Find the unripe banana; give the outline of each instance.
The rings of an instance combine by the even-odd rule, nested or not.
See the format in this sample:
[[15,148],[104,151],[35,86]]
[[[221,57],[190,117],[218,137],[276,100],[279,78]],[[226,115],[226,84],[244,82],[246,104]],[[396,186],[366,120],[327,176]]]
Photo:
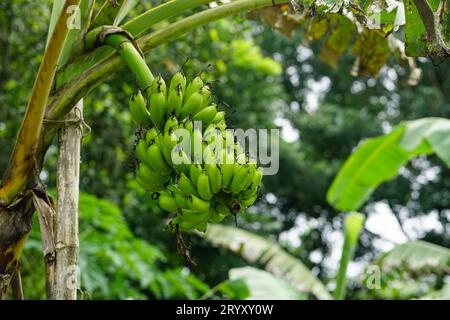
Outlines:
[[235,165],[230,163],[225,163],[220,166],[222,177],[222,188],[226,190],[229,190],[232,180],[233,180]]
[[206,127],[212,122],[217,113],[217,108],[214,104],[210,106],[205,108],[194,115],[193,118],[194,121],[201,121],[203,126]]
[[211,200],[213,196],[212,192],[211,191],[209,183],[209,179],[207,175],[206,174],[202,172],[197,181],[197,189],[198,193],[202,199],[207,200]]
[[181,72],[177,72],[172,78],[170,83],[169,90],[170,91],[176,91],[180,90],[181,94],[182,93],[186,90],[186,78]]
[[193,159],[193,163],[200,163],[202,159],[203,142],[203,138],[202,134],[200,130],[194,130],[190,137],[191,147],[190,151],[191,153],[191,158]]
[[251,188],[253,191],[257,191],[262,181],[263,175],[263,169],[261,168],[257,168],[254,175],[253,180],[251,187]]
[[183,123],[183,128],[185,128],[187,130],[191,133],[193,133],[194,129],[194,125],[193,121],[189,120],[185,120]]
[[203,99],[201,94],[199,92],[195,92],[190,96],[189,96],[183,104],[181,111],[179,115],[180,118],[185,118],[189,115],[191,116],[195,114],[200,107]]
[[193,195],[190,195],[190,197],[188,197],[190,209],[195,210],[202,212],[209,210],[211,202],[210,201],[206,201],[197,197]]
[[167,120],[164,127],[164,134],[166,135],[170,135],[179,125],[178,119],[174,116],[170,116]]
[[224,111],[220,111],[219,113],[218,111],[212,122],[214,123],[218,123],[222,121],[224,122],[225,120],[225,115],[226,115]]
[[190,170],[191,160],[184,151],[185,150],[179,150],[178,151],[176,147],[172,149],[171,156],[172,163],[175,170],[180,173],[185,173],[183,174],[188,175],[190,174]]
[[209,179],[209,183],[211,190],[212,193],[217,193],[221,190],[222,186],[222,175],[217,165],[218,164],[206,164],[205,166],[207,174]]
[[235,164],[234,169],[234,173],[232,181],[230,187],[230,189],[233,194],[237,194],[243,190],[245,186],[245,183],[247,179],[248,175],[248,168],[244,165]]
[[153,127],[154,128],[149,129],[146,134],[145,140],[148,146],[149,145],[150,145],[159,134],[159,131],[157,129]]
[[249,188],[252,184],[254,179],[254,177],[256,173],[256,164],[254,163],[249,163],[248,165],[249,173],[248,177],[245,183],[244,190]]
[[[179,178],[178,181],[178,186],[181,191],[187,196],[192,195],[198,196],[199,194],[196,188],[190,179],[183,173],[181,173]],[[204,199],[207,200],[209,199]]]
[[153,81],[150,87],[151,93],[158,92],[162,92],[166,98],[167,96],[167,87],[164,78],[160,75],[158,75]]
[[181,90],[181,88],[177,88],[174,90],[169,90],[169,92],[166,107],[166,116],[169,117],[174,114],[178,114],[180,111],[182,107],[183,101],[183,96]]
[[152,185],[163,185],[167,182],[169,181],[170,177],[169,175],[160,175],[162,174],[153,170],[149,167],[142,163],[141,163],[138,168],[137,173],[138,176],[145,182]]
[[222,215],[227,216],[231,214],[229,208],[224,204],[220,202],[219,202],[215,204],[215,208],[218,213]]
[[209,218],[209,210],[203,211],[196,210],[190,209],[182,209],[182,220],[185,221],[189,221],[195,223],[199,223],[203,222],[207,219]]
[[182,191],[175,193],[174,198],[175,204],[176,204],[178,208],[182,209],[187,208],[185,209],[189,208],[189,202],[187,196],[186,196],[180,192]]
[[198,179],[202,172],[202,168],[199,164],[193,163],[190,168],[190,178],[194,185],[197,186]]
[[129,106],[130,112],[134,121],[139,125],[143,125],[145,126],[150,124],[151,122],[150,114],[148,110],[147,109],[145,100],[140,90],[139,90],[134,94],[132,95],[129,102]]
[[172,138],[171,134],[167,134],[169,133],[163,135],[163,143],[164,145],[162,149],[164,159],[169,165],[169,166],[173,167],[172,156],[172,151],[176,145],[176,141],[173,139]]
[[163,157],[162,152],[160,148],[157,143],[153,143],[155,144],[150,145],[147,152],[149,161],[152,168],[154,170],[158,172],[161,172],[161,174],[170,174],[172,169],[168,165],[165,161]]
[[212,93],[210,88],[207,84],[200,89],[200,93],[202,96],[202,104],[200,107],[198,111],[202,110],[208,106],[211,100],[211,95]]
[[161,185],[155,185],[151,184],[146,181],[144,181],[138,174],[136,177],[136,180],[139,186],[140,186],[145,190],[151,192],[159,192],[163,190],[165,186]]
[[139,161],[148,165],[149,165],[148,157],[147,152],[147,144],[145,140],[141,139],[138,142],[137,146],[136,144],[136,155]]
[[190,96],[195,93],[200,91],[199,90],[204,86],[203,80],[199,77],[197,76],[191,81],[187,87],[184,95],[185,99],[189,99]]
[[257,198],[257,195],[255,195],[249,198],[243,199],[240,200],[241,207],[246,208],[252,205],[253,205]]
[[161,207],[163,209],[169,212],[173,213],[177,211],[178,210],[173,197],[166,192],[161,192],[158,201],[159,199],[159,204]]
[[210,217],[210,221],[213,223],[219,223],[224,220],[224,219],[226,216],[222,214],[221,214],[214,208],[210,208],[211,213],[210,211],[211,216]]
[[161,130],[165,129],[164,128],[166,112],[166,98],[164,93],[162,92],[152,92],[150,98],[150,116],[152,121],[155,126]]

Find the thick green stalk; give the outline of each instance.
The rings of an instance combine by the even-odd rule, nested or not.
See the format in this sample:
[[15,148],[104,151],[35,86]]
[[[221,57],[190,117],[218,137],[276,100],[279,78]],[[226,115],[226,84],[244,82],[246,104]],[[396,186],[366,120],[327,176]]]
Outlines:
[[352,212],[345,218],[344,223],[344,231],[345,235],[343,249],[341,257],[340,264],[338,272],[336,279],[336,288],[334,294],[334,298],[337,300],[342,300],[345,298],[346,288],[346,278],[347,268],[349,263],[353,257],[354,251],[356,247],[359,237],[362,228],[364,223],[364,215],[360,214],[361,213]]
[[[172,0],[156,7],[142,14],[123,25],[121,28],[131,33],[133,37],[136,37],[149,29],[157,23],[172,17],[178,16],[188,10],[210,2],[210,0]],[[103,61],[114,54],[114,50],[107,46],[102,46],[87,54],[80,57],[59,71],[55,88],[60,88],[63,84],[67,83],[93,67],[98,63]],[[86,38],[96,38],[101,29],[102,28],[96,28],[88,33]],[[88,47],[86,50],[93,49]]]
[[127,37],[122,34],[112,34],[106,37],[105,44],[110,46],[117,50],[127,65],[130,70],[136,78],[137,83],[142,90],[151,85],[154,79],[154,77],[151,71],[147,65],[144,58],[138,50],[131,41]]
[[[239,0],[228,4],[204,11],[181,20],[166,27],[141,38],[137,42],[139,46],[144,52],[149,50],[191,31],[195,28],[231,15],[250,10],[267,7],[272,5],[272,0]],[[118,55],[113,55],[97,64],[74,79],[67,83],[53,95],[50,104],[50,109],[46,117],[51,120],[57,120],[67,113],[71,106],[79,100],[104,79],[126,65]],[[276,4],[287,3],[290,1],[284,0],[275,0]]]

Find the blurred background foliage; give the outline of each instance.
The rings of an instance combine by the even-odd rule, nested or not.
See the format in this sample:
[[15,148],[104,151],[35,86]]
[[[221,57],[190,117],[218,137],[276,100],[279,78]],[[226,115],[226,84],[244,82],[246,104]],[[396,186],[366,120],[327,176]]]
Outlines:
[[[224,221],[230,226],[236,225],[281,246],[332,289],[337,268],[343,217],[326,203],[325,194],[340,166],[362,139],[382,134],[401,121],[433,116],[450,118],[450,82],[448,61],[435,68],[426,58],[417,60],[424,77],[415,87],[407,85],[409,67],[390,60],[377,77],[354,77],[349,73],[354,59],[349,52],[344,53],[334,70],[320,59],[321,42],[304,47],[300,32],[288,38],[267,26],[241,17],[233,17],[202,27],[178,40],[157,48],[147,54],[147,61],[154,73],[167,77],[181,69],[190,77],[202,73],[213,85],[216,99],[221,109],[226,110],[231,126],[242,128],[282,128],[283,141],[280,146],[280,173],[264,178],[264,188],[258,203],[235,221]],[[192,247],[191,253],[198,266],[190,269],[176,252],[174,236],[165,230],[166,217],[151,198],[133,183],[135,127],[127,110],[128,99],[134,88],[134,80],[126,70],[121,70],[85,98],[85,119],[92,129],[83,138],[81,174],[80,225],[81,253],[80,257],[81,279],[80,297],[86,299],[250,298],[261,291],[261,283],[271,283],[281,297],[309,298],[314,296],[293,291],[270,274],[253,272],[248,266],[263,268],[259,262],[250,263],[240,254],[221,246],[214,246],[202,237],[192,234],[185,236]],[[11,0],[0,2],[0,173],[5,169],[43,52],[52,1]],[[432,156],[419,158],[403,169],[401,175],[377,190],[362,211],[370,217],[378,214],[380,204],[386,208],[399,226],[401,242],[420,239],[446,247],[450,246],[449,230],[450,172],[438,158]],[[368,226],[362,233],[355,260],[349,298],[414,298],[449,293],[447,280],[448,268],[439,274],[423,274],[428,280],[417,280],[421,273],[414,273],[405,266],[384,273],[381,290],[369,290],[360,275],[369,263],[400,241],[378,232]],[[26,298],[45,298],[44,272],[37,219],[22,261]],[[54,146],[48,152],[45,170],[40,176],[50,189],[54,188],[57,150]],[[134,15],[162,1],[141,1],[134,10]],[[433,217],[434,224],[430,227],[420,223],[420,217]],[[402,284],[390,287],[388,277]]]

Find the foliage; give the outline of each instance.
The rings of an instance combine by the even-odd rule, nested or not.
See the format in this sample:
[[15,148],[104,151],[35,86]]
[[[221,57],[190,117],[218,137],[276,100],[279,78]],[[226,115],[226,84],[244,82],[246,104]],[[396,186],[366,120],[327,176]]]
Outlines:
[[[366,138],[381,135],[402,121],[430,117],[450,118],[448,62],[435,69],[428,60],[421,59],[416,63],[423,71],[423,78],[416,87],[407,86],[411,65],[401,64],[397,54],[386,60],[386,43],[391,44],[392,36],[384,37],[366,25],[358,35],[348,18],[332,12],[325,15],[307,16],[299,28],[306,29],[286,38],[259,23],[246,21],[240,17],[225,19],[200,28],[184,37],[154,49],[146,56],[152,69],[166,77],[182,68],[191,76],[203,71],[215,85],[214,91],[222,108],[230,109],[232,125],[244,128],[276,127],[281,116],[300,136],[293,142],[282,142],[280,171],[277,176],[265,177],[265,188],[257,207],[237,220],[241,227],[282,244],[283,248],[326,282],[336,273],[327,261],[334,246],[333,232],[342,228],[342,218],[326,201],[326,191],[343,163],[355,146]],[[182,259],[175,254],[173,235],[164,231],[165,221],[158,206],[132,183],[134,131],[129,114],[123,111],[133,88],[133,79],[127,72],[119,71],[85,98],[85,119],[92,129],[90,133],[86,130],[83,142],[81,177],[81,190],[116,203],[121,208],[133,234],[151,244],[152,252],[164,252],[163,257],[151,265],[153,274],[161,274],[161,282],[172,273],[185,277],[188,272]],[[0,90],[0,171],[4,171],[26,104],[35,74],[42,56],[50,11],[49,1],[14,0],[0,3],[0,24],[2,39]],[[450,171],[437,156],[427,155],[407,163],[396,178],[382,185],[368,198],[363,211],[372,214],[374,204],[381,201],[387,204],[402,226],[414,218],[436,212],[439,228],[409,235],[448,247],[450,243],[445,233],[448,222]],[[211,285],[227,279],[229,268],[246,266],[246,262],[234,254],[211,246],[202,239],[191,237],[192,253],[199,266],[188,273]],[[158,290],[150,289],[127,277],[116,267],[106,270],[102,260],[114,261],[110,253],[104,257],[99,248],[89,265],[107,279],[108,292],[104,293],[94,280],[94,297],[105,298],[121,296],[156,297]],[[394,287],[401,275],[393,273],[387,280],[393,285],[386,290],[369,290],[364,287],[349,287],[349,298],[404,298],[424,296],[437,297],[446,291],[438,276],[424,289],[425,280],[415,281],[411,275],[403,283],[412,285],[407,289]],[[342,51],[341,38],[351,32],[354,39],[375,39],[380,55],[370,55],[378,60],[362,69],[378,73],[378,77],[353,77],[350,73],[355,62],[351,48]],[[24,277],[27,297],[43,295],[42,260],[39,241],[31,241],[22,264],[27,271]],[[354,258],[360,263],[371,261],[382,249],[377,245],[384,237],[364,229]],[[262,60],[269,58],[281,67],[282,72],[268,72],[260,63],[244,65],[245,56],[235,54],[231,46],[232,42],[243,43],[260,52]],[[46,167],[40,178],[51,187],[55,180],[56,149],[52,147],[46,158]],[[329,30],[313,41],[303,33],[313,23]],[[135,17],[160,1],[140,1],[128,16]],[[165,292],[161,297],[197,297],[205,291],[192,289],[196,294]],[[108,239],[101,229],[94,228],[90,237]],[[433,179],[424,178],[429,170],[437,173]],[[400,39],[404,28],[391,34]],[[120,250],[110,243],[103,243],[111,250]],[[145,257],[138,256],[143,265],[149,263]],[[293,236],[286,242],[285,234],[292,232]],[[391,31],[388,23],[381,34]],[[382,19],[393,19],[391,13]],[[163,22],[154,29],[167,25]],[[183,66],[187,57],[191,60]]]
[[400,299],[421,298],[428,299],[432,298],[437,299],[449,299],[450,297],[448,290],[450,283],[450,250],[446,248],[422,241],[414,241],[396,246],[390,251],[383,254],[378,257],[362,276],[361,281],[364,285],[358,296],[362,298],[368,293],[363,289],[368,287],[376,289],[371,292],[375,297],[391,299]]
[[358,209],[380,183],[397,176],[399,170],[411,158],[424,154],[436,153],[449,167],[450,165],[450,120],[435,118],[426,118],[401,124],[389,134],[379,138],[369,139],[362,144],[351,156],[344,165],[331,186],[327,195],[327,199],[333,206],[342,211]]
[[[120,209],[114,204],[108,201],[100,199],[88,194],[82,193],[80,197],[80,268],[80,297],[86,299],[138,299],[155,298],[159,299],[178,298],[196,299],[209,287],[184,268],[167,268],[167,257],[159,248],[133,235],[128,226]],[[43,268],[42,261],[38,262],[41,254],[40,238],[36,223],[27,246],[23,268],[26,281],[25,290],[28,297],[33,298],[44,298],[43,282],[39,280],[43,278]],[[32,285],[35,280],[41,285]]]
[[302,263],[286,252],[278,245],[263,238],[240,229],[217,225],[210,225],[205,235],[205,239],[217,246],[222,246],[232,251],[240,254],[251,263],[261,263],[269,271],[288,280],[298,291],[311,293],[320,299],[329,299],[330,295],[323,285]]

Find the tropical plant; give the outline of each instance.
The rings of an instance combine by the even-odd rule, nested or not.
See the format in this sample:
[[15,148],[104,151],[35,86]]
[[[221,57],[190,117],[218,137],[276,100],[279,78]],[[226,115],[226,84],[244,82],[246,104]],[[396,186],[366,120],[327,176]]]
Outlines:
[[[392,52],[399,53],[398,41],[386,36],[401,25],[396,17],[402,12],[398,4],[394,8],[371,1],[350,2],[261,0],[238,0],[205,9],[210,1],[200,0],[185,1],[177,0],[168,1],[122,23],[137,1],[104,1],[102,5],[91,0],[54,0],[46,47],[31,93],[23,120],[3,178],[0,191],[0,297],[4,298],[12,280],[15,298],[22,297],[20,287],[19,260],[32,225],[34,210],[38,211],[46,264],[48,298],[74,297],[72,293],[64,292],[70,288],[51,289],[54,283],[62,284],[63,275],[57,270],[65,270],[65,263],[76,261],[78,240],[77,211],[79,176],[71,172],[78,172],[80,139],[69,139],[68,128],[71,124],[85,125],[82,115],[84,96],[121,68],[128,66],[141,91],[149,91],[148,99],[153,105],[165,104],[162,76],[155,78],[145,62],[143,53],[206,24],[225,17],[253,10],[251,17],[267,22],[287,34],[300,26],[307,30],[312,40],[327,36],[324,56],[334,67],[355,36],[356,40],[352,51],[358,59],[354,69],[358,75],[375,75],[387,61]],[[428,56],[438,64],[448,57],[447,7],[444,1],[424,1],[405,2],[405,40],[409,56]],[[225,215],[235,214],[255,201],[257,188],[261,181],[259,171],[247,160],[240,168],[239,180],[230,186],[239,199],[231,199],[222,214],[218,209],[214,221]],[[56,207],[40,179],[46,153],[58,131],[60,139],[60,151],[58,179],[58,199]],[[431,148],[448,160],[448,154],[442,149],[449,143],[436,141],[434,133],[423,138],[431,145],[428,149],[413,136],[408,147],[418,147],[422,153]],[[138,119],[141,130],[146,120],[163,131],[165,122],[157,117],[158,108]],[[205,208],[207,217],[198,222],[173,220],[187,229],[205,229],[208,221],[213,220]],[[172,177],[168,172],[161,184],[148,183],[150,179],[138,179],[145,188],[159,193]],[[216,166],[215,175],[199,173],[203,186],[211,180],[217,190],[221,190]],[[276,74],[276,64],[255,53],[261,60],[257,67]],[[307,287],[318,296],[327,294],[311,278]],[[213,198],[207,188],[200,188],[200,204]],[[174,172],[162,162],[153,161],[150,167]],[[410,63],[412,74],[418,73],[413,63],[400,49],[400,55]],[[248,43],[236,42],[233,50],[251,48]],[[196,100],[189,105],[201,105],[198,91],[204,83],[194,90]],[[156,135],[149,139],[149,149],[158,152],[155,142]],[[162,208],[180,209],[169,200]],[[213,204],[219,206],[221,199],[214,197]],[[139,176],[156,177],[147,171]],[[196,190],[187,195],[191,202]],[[236,65],[247,63],[235,59]],[[71,243],[58,243],[60,238]],[[51,216],[56,213],[55,226]],[[157,31],[149,32],[157,24]],[[66,215],[68,207],[73,215]],[[305,272],[297,263],[297,270]],[[184,17],[171,22],[177,16]],[[374,181],[374,187],[382,181]],[[393,174],[389,170],[387,179]],[[247,169],[253,172],[251,177]]]

